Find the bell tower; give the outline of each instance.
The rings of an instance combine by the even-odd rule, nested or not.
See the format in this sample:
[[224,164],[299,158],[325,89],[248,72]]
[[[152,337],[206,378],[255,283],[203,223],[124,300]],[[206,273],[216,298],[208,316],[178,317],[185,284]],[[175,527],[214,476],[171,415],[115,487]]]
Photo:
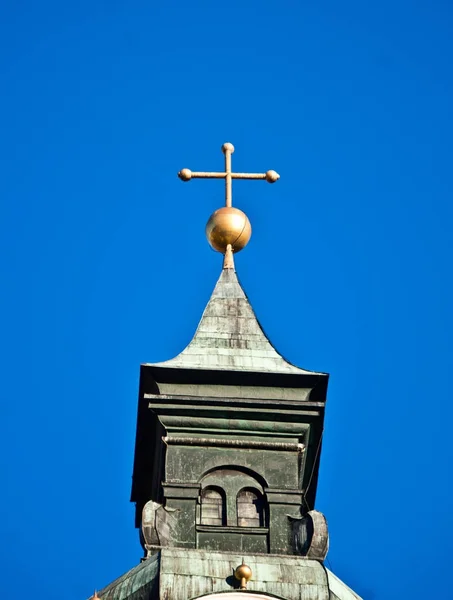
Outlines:
[[[137,505],[137,526],[143,526],[142,514],[147,502],[160,503],[155,524],[149,522],[148,507],[145,511],[144,543],[148,554],[165,545],[197,549],[285,554],[293,553],[291,524],[314,506],[328,375],[296,368],[280,356],[267,339],[236,276],[233,254],[244,248],[251,236],[251,226],[246,214],[232,206],[232,179],[263,179],[274,184],[280,176],[274,171],[263,173],[234,173],[231,169],[232,144],[226,143],[222,148],[225,158],[225,172],[193,172],[184,168],[178,175],[184,181],[199,178],[225,178],[225,206],[215,211],[208,221],[206,231],[210,246],[225,255],[223,269],[191,343],[178,357],[162,363],[141,365],[139,414],[152,412],[155,424],[142,423],[139,416],[132,499]],[[161,456],[160,464],[145,464],[154,456]],[[156,526],[163,518],[166,526]]]
[[357,595],[325,568],[323,562],[328,550],[327,520],[315,508],[315,503],[328,379],[325,373],[310,371],[292,365],[277,352],[264,333],[240,284],[235,270],[234,254],[246,247],[251,235],[251,225],[246,215],[232,205],[232,179],[254,179],[275,183],[280,177],[274,170],[261,173],[234,173],[231,166],[232,144],[222,145],[226,168],[221,172],[193,172],[185,168],[177,174],[184,181],[200,178],[225,179],[225,206],[215,211],[208,220],[206,232],[210,246],[224,255],[222,271],[191,342],[178,356],[164,362],[141,364],[135,453],[131,499],[136,505],[136,523],[144,551],[141,564],[103,590],[99,597],[104,599],[163,600],[184,600],[206,595],[221,596],[238,588],[262,597],[267,593],[290,600],[357,599]]

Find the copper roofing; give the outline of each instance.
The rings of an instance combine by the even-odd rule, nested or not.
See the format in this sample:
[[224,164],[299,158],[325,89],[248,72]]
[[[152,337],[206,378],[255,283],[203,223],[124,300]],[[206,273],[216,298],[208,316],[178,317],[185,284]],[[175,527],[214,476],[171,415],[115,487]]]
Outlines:
[[203,314],[193,339],[185,349],[173,359],[158,363],[153,363],[152,366],[174,368],[220,370],[296,374],[325,375],[302,369],[291,364],[278,353],[267,338],[258,321],[248,299],[241,286],[234,270],[230,268],[224,268]]

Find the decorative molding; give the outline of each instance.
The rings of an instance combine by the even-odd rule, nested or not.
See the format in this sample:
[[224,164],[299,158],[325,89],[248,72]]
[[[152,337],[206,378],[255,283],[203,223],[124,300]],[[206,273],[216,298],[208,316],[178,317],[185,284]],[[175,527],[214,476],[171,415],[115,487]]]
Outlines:
[[205,533],[240,534],[244,534],[267,535],[269,532],[269,528],[265,527],[251,527],[229,526],[203,525],[196,525],[196,531],[198,532]]
[[305,449],[305,445],[301,443],[273,442],[245,440],[218,438],[204,438],[194,437],[172,436],[163,436],[162,439],[166,444],[208,447],[228,447],[235,448],[256,449],[286,451],[302,453]]
[[302,518],[294,518],[288,515],[291,525],[293,550],[294,554],[299,554],[308,558],[319,560],[324,560],[327,554],[329,547],[329,539],[327,523],[325,516],[317,510],[311,510]]

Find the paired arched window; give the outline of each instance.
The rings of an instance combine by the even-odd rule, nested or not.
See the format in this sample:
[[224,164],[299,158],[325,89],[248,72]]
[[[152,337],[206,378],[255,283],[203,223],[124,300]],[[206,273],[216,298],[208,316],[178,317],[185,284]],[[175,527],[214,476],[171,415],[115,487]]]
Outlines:
[[201,495],[201,524],[206,525],[214,525],[221,526],[226,524],[226,502],[224,491],[220,488],[214,486],[210,486],[203,489]]
[[220,526],[253,528],[268,527],[268,506],[262,485],[258,478],[242,470],[226,467],[220,467],[212,470],[203,477],[197,512],[197,523],[206,526]]
[[264,525],[264,500],[262,495],[258,490],[250,488],[245,488],[240,490],[237,496],[237,524],[241,527],[259,527]]

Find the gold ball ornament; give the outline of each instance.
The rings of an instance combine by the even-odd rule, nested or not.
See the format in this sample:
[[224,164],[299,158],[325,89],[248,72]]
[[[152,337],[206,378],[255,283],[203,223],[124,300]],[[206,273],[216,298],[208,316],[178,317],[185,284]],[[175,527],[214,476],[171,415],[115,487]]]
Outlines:
[[267,182],[271,183],[275,183],[280,177],[280,176],[276,171],[272,170],[268,170],[265,174],[265,178]]
[[209,243],[213,249],[221,253],[225,253],[228,245],[231,244],[233,252],[237,252],[243,249],[247,244],[251,236],[251,225],[249,220],[245,213],[238,209],[233,207],[222,207],[214,212],[209,219],[206,226],[206,235]]
[[221,149],[224,154],[228,151],[233,154],[235,149],[232,143],[228,143],[228,142],[223,144]]
[[235,578],[240,581],[240,589],[244,590],[247,589],[247,585],[248,581],[252,578],[252,571],[249,566],[245,564],[244,559],[242,564],[237,567],[234,572]]
[[190,169],[184,168],[178,173],[178,177],[183,181],[187,181],[191,180],[192,176],[192,173]]
[[240,580],[244,579],[248,582],[250,580],[252,576],[252,572],[251,568],[247,565],[243,563],[237,567],[234,574],[235,574],[236,579]]

